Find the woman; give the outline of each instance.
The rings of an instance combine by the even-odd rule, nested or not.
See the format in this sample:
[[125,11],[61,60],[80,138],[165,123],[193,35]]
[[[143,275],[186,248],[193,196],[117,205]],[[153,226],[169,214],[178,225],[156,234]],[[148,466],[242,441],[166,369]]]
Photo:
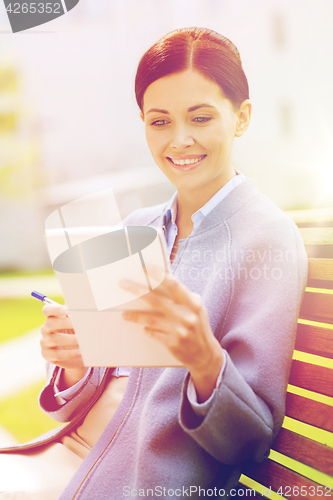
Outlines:
[[[266,198],[257,191],[252,181],[234,169],[231,159],[234,137],[241,137],[250,123],[251,109],[247,82],[237,50],[229,40],[208,29],[188,28],[170,33],[149,49],[140,61],[136,77],[136,96],[145,128],[147,142],[155,162],[177,189],[176,195],[168,204],[136,211],[124,221],[128,225],[163,226],[172,264],[172,274],[166,276],[161,286],[144,297],[153,307],[153,312],[127,313],[126,320],[144,324],[147,333],[166,346],[183,364],[185,368],[131,368],[107,372],[104,368],[87,369],[83,367],[75,336],[59,332],[73,327],[65,309],[47,305],[42,309],[47,319],[42,329],[42,354],[50,364],[51,379],[41,395],[41,406],[54,418],[61,421],[75,420],[70,427],[55,438],[84,459],[59,498],[65,500],[75,498],[95,500],[145,496],[168,498],[176,496],[198,498],[205,495],[217,498],[236,486],[243,462],[250,460],[261,461],[268,455],[270,446],[283,421],[285,396],[298,314],[306,279],[307,261],[302,241],[294,224]],[[122,286],[134,293],[138,292],[139,284],[122,281]],[[93,439],[88,436],[87,427],[95,432]],[[111,409],[105,402],[114,402]]]

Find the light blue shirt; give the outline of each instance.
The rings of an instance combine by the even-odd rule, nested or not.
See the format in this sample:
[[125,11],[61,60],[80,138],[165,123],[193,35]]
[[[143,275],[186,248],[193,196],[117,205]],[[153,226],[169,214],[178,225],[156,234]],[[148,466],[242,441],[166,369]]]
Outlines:
[[[196,231],[206,216],[237,186],[246,180],[245,176],[236,169],[237,175],[225,184],[204,206],[194,213],[191,217],[193,224],[193,229],[191,234]],[[165,238],[170,257],[178,232],[178,228],[176,224],[177,210],[177,191],[170,201],[166,209],[164,217],[163,225],[165,229]],[[61,370],[60,370],[54,385],[56,399],[59,404],[63,404],[78,392],[93,368],[89,368],[83,378],[73,386],[63,391],[59,392],[57,386],[60,378]],[[202,404],[197,403],[196,391],[191,380],[188,386],[188,398],[195,412],[199,415],[203,415],[207,412],[215,394],[215,390],[209,399]],[[111,375],[118,376],[129,376],[130,372],[130,367],[116,367]],[[216,388],[220,385],[225,366],[224,362],[217,381]],[[178,252],[180,252],[186,240],[184,239],[179,239],[178,244]],[[223,357],[226,361],[226,356]]]
[[[194,213],[191,217],[193,224],[193,229],[191,234],[196,231],[206,216],[228,195],[231,191],[245,180],[245,176],[236,169],[237,175],[229,181],[201,208]],[[177,210],[177,191],[170,201],[166,210],[164,218],[165,237],[170,257],[176,237],[178,233],[178,228],[176,224]],[[186,240],[181,238],[178,242],[178,249],[180,251]]]

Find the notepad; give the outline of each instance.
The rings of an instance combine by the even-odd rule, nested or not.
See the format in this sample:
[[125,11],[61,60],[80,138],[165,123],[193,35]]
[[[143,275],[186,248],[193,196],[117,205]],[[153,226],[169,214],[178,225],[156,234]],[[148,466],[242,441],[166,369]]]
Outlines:
[[[60,208],[51,214],[46,221],[45,234],[47,245],[53,268],[59,281],[74,326],[83,360],[85,366],[183,366],[162,343],[146,334],[142,325],[124,320],[121,314],[127,310],[152,310],[144,298],[148,294],[158,290],[169,264],[164,236],[161,229],[148,226],[122,226],[113,195],[112,190],[105,190],[74,201]],[[142,291],[138,297],[119,287],[120,279],[126,279],[139,283],[142,287]],[[164,270],[159,281],[146,268],[147,263]]]

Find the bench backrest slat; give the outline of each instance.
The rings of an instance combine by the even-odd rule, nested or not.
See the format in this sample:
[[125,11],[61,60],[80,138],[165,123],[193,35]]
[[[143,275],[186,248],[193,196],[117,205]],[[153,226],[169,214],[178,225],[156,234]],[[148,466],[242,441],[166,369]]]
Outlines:
[[303,227],[299,229],[305,245],[326,245],[331,246],[333,239],[333,227],[322,227],[310,228],[308,227],[306,228]]
[[333,259],[323,258],[308,258],[308,281],[307,285],[308,287],[324,289],[333,289]]
[[333,449],[326,446],[301,435],[284,428],[282,428],[272,447],[275,450],[287,456],[303,463],[328,475],[333,475]]
[[286,212],[289,217],[295,222],[298,227],[304,227],[305,224],[308,227],[326,227],[330,224],[333,228],[333,208],[322,208],[320,209],[315,209],[295,210]]
[[328,405],[323,403],[306,398],[299,395],[288,392],[286,399],[286,416],[302,422],[333,433],[333,406]]
[[332,369],[296,360],[293,359],[290,374],[289,383],[295,386],[311,391],[331,397],[333,397],[333,371]]
[[333,260],[329,259],[311,258],[309,260],[308,276],[308,280],[324,280],[333,281]]
[[331,324],[333,323],[333,294],[312,292],[306,290],[304,297],[300,313],[300,318],[309,320],[314,321],[323,322]]
[[333,358],[333,329],[321,326],[317,326],[299,323],[297,329],[297,335],[295,347],[296,350],[320,356],[327,358]]
[[[333,447],[319,443],[316,437],[319,431],[327,443],[333,443],[333,295],[333,209],[319,209],[287,212],[297,225],[304,241],[309,263],[308,282],[301,308],[296,340],[296,358],[304,359],[308,362],[293,359],[289,380],[290,388],[286,398],[286,415],[289,419],[281,430],[272,446],[272,455],[261,464],[250,463],[246,467],[241,482],[250,487],[253,480],[292,500],[333,497]],[[308,425],[305,432],[303,423]]]
[[[312,490],[316,492],[320,484],[315,482],[292,470],[284,467],[280,464],[269,459],[267,459],[261,464],[250,463],[246,465],[244,472],[247,476],[252,478],[259,483],[275,491],[281,490],[285,498],[299,499],[302,498],[308,500],[319,499],[316,495],[311,494]],[[299,493],[302,485],[304,488],[306,495],[304,496]],[[293,489],[296,490],[296,494],[293,494]],[[299,488],[298,494],[296,488],[298,487]],[[314,490],[309,489],[312,486]]]

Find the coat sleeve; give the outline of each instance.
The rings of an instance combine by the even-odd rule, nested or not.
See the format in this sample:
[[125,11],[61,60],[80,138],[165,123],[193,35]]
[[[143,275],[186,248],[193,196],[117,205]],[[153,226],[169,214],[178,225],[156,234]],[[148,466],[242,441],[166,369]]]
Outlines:
[[78,392],[76,392],[70,400],[63,404],[58,404],[54,395],[54,383],[59,369],[57,366],[47,363],[48,384],[43,389],[40,395],[39,402],[40,406],[50,417],[59,422],[67,422],[73,419],[80,411],[84,409],[95,394],[102,381],[106,371],[106,368],[92,368],[91,372]]
[[[205,417],[199,418],[192,409],[187,397],[188,375],[185,380],[180,411],[180,423],[183,429],[209,453],[220,461],[231,465],[251,459],[259,462],[268,456],[270,446],[284,421],[285,399],[295,339],[298,316],[307,276],[307,259],[302,239],[295,225],[289,221],[278,221],[274,224],[268,224],[246,241],[242,241],[246,232],[231,235],[229,262],[232,276],[230,280],[230,299],[227,312],[221,320],[218,330],[215,334],[226,352],[227,361],[221,384]],[[235,248],[243,250],[235,260],[231,257]]]

